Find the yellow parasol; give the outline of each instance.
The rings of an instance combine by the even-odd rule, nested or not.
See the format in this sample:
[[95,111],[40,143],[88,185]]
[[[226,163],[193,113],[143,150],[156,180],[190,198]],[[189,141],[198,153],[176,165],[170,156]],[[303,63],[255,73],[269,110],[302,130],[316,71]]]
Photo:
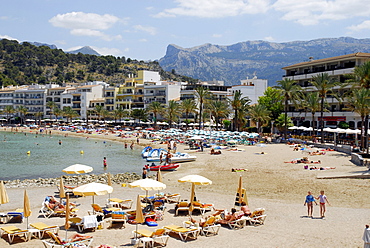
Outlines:
[[[109,173],[106,175],[108,176],[107,181],[108,186],[112,186],[111,174]],[[108,202],[110,198],[110,192],[109,195]]]
[[138,224],[140,224],[144,222],[144,218],[141,206],[141,200],[139,194],[137,197],[136,210],[136,214],[135,218],[136,226],[135,239],[137,238],[137,234]]
[[112,186],[111,174],[109,173],[108,172],[108,177],[107,182],[109,186]]
[[163,180],[162,179],[162,175],[160,169],[157,171],[157,180],[158,182],[162,182]]
[[63,179],[61,175],[60,182],[60,184],[59,189],[60,187],[59,198],[62,199],[60,198],[65,198],[66,196],[65,192]]
[[97,195],[104,195],[109,194],[113,192],[113,187],[112,187],[108,185],[99,183],[93,183],[95,182],[87,184],[86,184],[73,189],[73,193],[76,195],[87,196],[93,196],[93,204],[94,202],[94,196]]
[[62,170],[64,172],[68,174],[79,174],[88,173],[93,171],[93,168],[90,166],[79,164],[74,164]]
[[132,188],[136,187],[140,187],[141,189],[146,191],[146,196],[148,196],[148,191],[151,190],[162,190],[166,188],[166,186],[165,184],[155,180],[146,178],[147,179],[141,179],[128,184],[130,188]]
[[9,202],[9,199],[4,185],[3,181],[0,181],[0,204],[4,204]]
[[235,202],[235,205],[241,206],[241,204],[244,200],[248,206],[248,201],[246,196],[246,192],[244,188],[243,190],[242,176],[240,174],[239,180],[237,192],[237,198]]
[[69,197],[69,194],[67,194],[66,197],[66,211],[65,226],[65,230],[67,231],[70,227],[69,219],[70,215]]
[[178,182],[188,182],[192,183],[191,194],[189,211],[192,212],[194,208],[193,203],[193,202],[195,199],[195,185],[208,185],[212,184],[212,181],[202,176],[198,175],[189,175],[179,179]]
[[25,218],[26,216],[27,222],[27,228],[28,226],[28,218],[31,214],[31,210],[29,198],[27,192],[27,191],[25,188],[24,195],[24,200],[23,213]]

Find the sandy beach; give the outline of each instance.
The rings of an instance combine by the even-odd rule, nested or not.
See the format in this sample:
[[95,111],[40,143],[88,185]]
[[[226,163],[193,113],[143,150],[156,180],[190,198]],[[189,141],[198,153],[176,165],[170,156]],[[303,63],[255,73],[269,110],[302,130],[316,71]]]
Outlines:
[[[189,151],[187,146],[179,144],[177,150],[195,154],[198,159],[194,162],[185,163],[175,172],[163,172],[164,182],[167,186],[164,193],[180,193],[182,199],[190,199],[190,184],[177,182],[183,175],[196,174],[209,178],[214,184],[207,186],[196,186],[196,196],[202,203],[213,203],[216,208],[231,209],[234,205],[239,175],[243,176],[243,185],[246,189],[251,210],[262,207],[266,209],[267,218],[264,225],[258,226],[247,226],[239,230],[231,230],[226,227],[221,227],[218,235],[209,237],[199,236],[196,241],[182,242],[179,238],[170,237],[167,247],[311,247],[316,243],[324,247],[363,247],[362,236],[365,224],[370,224],[370,184],[369,179],[316,179],[318,175],[333,173],[346,173],[366,170],[366,168],[353,165],[350,161],[350,156],[339,152],[330,151],[323,155],[308,156],[312,161],[320,160],[322,164],[309,164],[309,166],[336,167],[331,170],[307,170],[303,169],[304,164],[292,164],[283,162],[303,157],[308,155],[283,144],[270,144],[266,147],[246,146],[238,146],[242,151],[234,151],[222,150],[222,155],[210,155],[207,148],[203,152]],[[58,188],[54,187],[27,188],[33,212],[29,219],[29,223],[42,222],[48,224],[61,226],[59,233],[64,236],[66,232],[63,227],[65,219],[57,217],[46,219],[39,217],[38,211],[45,196],[54,194]],[[126,229],[107,229],[107,224],[104,229],[89,233],[94,237],[93,246],[108,244],[116,247],[131,246],[130,241],[135,225],[126,224]],[[314,218],[307,218],[307,209],[303,204],[308,190],[312,191],[315,196],[319,195],[320,190],[324,190],[331,204],[327,209],[326,218],[321,220],[318,206],[314,207]],[[7,191],[11,202],[0,206],[0,212],[12,211],[23,206],[23,188],[9,188]],[[159,227],[171,224],[182,225],[182,222],[189,219],[185,215],[174,217],[174,204],[167,204],[163,221],[158,221]],[[117,183],[111,196],[123,199],[136,199],[137,194],[145,194],[140,189],[123,187]],[[26,242],[20,241],[10,245],[3,237],[0,241],[0,247],[43,247],[42,241],[36,239]],[[87,211],[91,209],[92,197],[72,198],[72,200],[80,204],[78,216],[88,215]],[[129,141],[135,138],[119,138],[113,135],[96,135],[90,138],[108,139],[119,142]],[[105,206],[108,196],[97,196],[94,201]],[[22,229],[26,228],[26,220],[22,223],[12,223]],[[247,171],[231,172],[231,168],[243,168]],[[76,233],[76,229],[71,228],[67,231],[69,236]],[[141,224],[138,229],[156,229]],[[89,135],[68,132],[68,135],[85,136]],[[139,139],[142,145],[150,142]],[[142,146],[134,145],[134,149],[142,149]],[[59,132],[53,130],[53,135]],[[199,214],[195,219],[201,219]],[[155,146],[165,146],[159,144]]]

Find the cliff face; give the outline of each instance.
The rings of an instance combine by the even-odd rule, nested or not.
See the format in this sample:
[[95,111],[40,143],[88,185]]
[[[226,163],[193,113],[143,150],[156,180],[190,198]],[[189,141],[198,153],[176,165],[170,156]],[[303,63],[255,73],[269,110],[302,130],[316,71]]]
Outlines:
[[183,48],[173,44],[168,45],[166,55],[158,61],[164,70],[168,71],[175,69],[176,73],[203,80],[223,80],[228,85],[239,84],[241,79],[251,78],[255,75],[262,79],[268,79],[269,85],[275,85],[277,80],[281,80],[284,73],[282,67],[306,61],[311,57],[315,59],[320,59],[347,54],[359,52],[370,52],[370,39],[358,39],[347,37],[339,38],[326,38],[307,41],[297,41],[282,43],[278,43],[263,41],[248,41],[226,46],[207,44],[191,48]]

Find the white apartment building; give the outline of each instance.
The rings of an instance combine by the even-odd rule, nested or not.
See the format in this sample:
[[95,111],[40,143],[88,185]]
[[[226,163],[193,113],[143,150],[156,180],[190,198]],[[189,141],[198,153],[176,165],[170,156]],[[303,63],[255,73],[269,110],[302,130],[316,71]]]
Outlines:
[[[323,73],[327,73],[339,82],[344,83],[347,78],[345,75],[352,74],[355,67],[361,65],[370,60],[370,53],[354,53],[345,55],[322,59],[315,60],[311,58],[310,61],[287,66],[283,68],[286,72],[284,78],[295,80],[305,91],[314,91],[315,89],[310,82],[313,76]],[[345,109],[345,103],[341,103],[333,97],[327,97],[327,101],[329,105],[329,112],[324,112],[324,127],[336,127],[340,121],[344,121],[348,123],[351,128],[360,128],[360,124],[361,120],[359,115],[353,112],[351,112]],[[307,125],[312,126],[312,118],[310,113],[307,113],[301,110],[297,110],[292,104],[289,108],[289,114],[296,126],[303,125]],[[320,113],[315,113],[315,127],[318,127]],[[347,87],[349,91],[351,87]]]
[[167,104],[171,100],[179,100],[180,96],[181,84],[173,82],[162,82],[155,84],[151,84],[145,83],[144,86],[144,99],[145,107],[152,102],[156,102],[155,101],[159,102],[163,104]]
[[234,85],[230,88],[228,90],[228,97],[231,99],[235,91],[239,91],[241,92],[243,97],[247,97],[251,100],[250,104],[252,105],[257,103],[259,97],[263,95],[266,90],[268,86],[268,80],[264,79],[259,79],[255,76],[254,78],[250,79],[241,80],[241,84],[239,85]]

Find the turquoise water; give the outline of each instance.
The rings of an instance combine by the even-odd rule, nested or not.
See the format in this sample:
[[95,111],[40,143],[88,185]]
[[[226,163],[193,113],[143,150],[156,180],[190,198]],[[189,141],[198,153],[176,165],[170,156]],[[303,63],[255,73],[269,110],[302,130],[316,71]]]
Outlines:
[[[134,172],[141,173],[141,169],[145,162],[140,156],[142,147],[137,146],[133,150],[129,149],[125,149],[122,143],[105,141],[98,139],[69,137],[49,135],[37,135],[33,132],[18,133],[0,132],[0,180],[29,179],[58,177],[67,174],[61,171],[70,165],[78,163],[92,166],[94,169],[92,173],[99,174],[107,172],[116,173]],[[104,170],[103,164],[103,157],[107,158],[108,169]],[[26,155],[29,150],[31,155]],[[60,139],[61,145],[58,144]],[[84,152],[82,155],[80,151]]]

